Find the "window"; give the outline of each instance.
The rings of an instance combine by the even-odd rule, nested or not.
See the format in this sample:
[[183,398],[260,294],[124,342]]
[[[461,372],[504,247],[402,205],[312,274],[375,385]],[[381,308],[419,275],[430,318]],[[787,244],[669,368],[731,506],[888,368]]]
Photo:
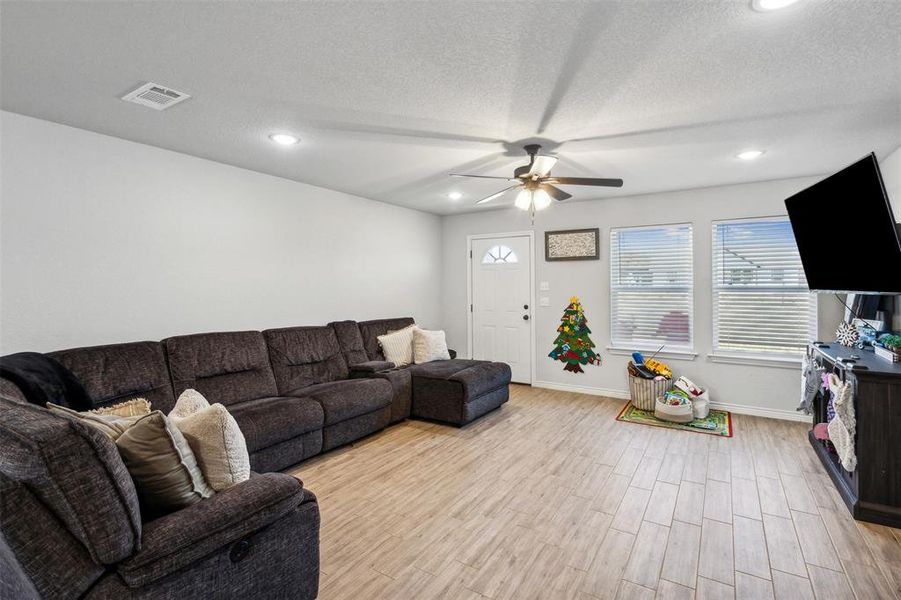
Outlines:
[[661,345],[670,350],[691,350],[693,343],[692,323],[693,299],[692,229],[690,224],[611,229],[611,338],[613,346],[637,350],[657,350]]
[[515,263],[519,262],[517,256],[513,250],[506,246],[501,245],[497,245],[492,247],[487,251],[482,260],[482,264]]
[[790,357],[801,353],[808,342],[816,337],[816,298],[808,290],[792,230],[786,217],[715,222],[713,226],[713,306],[714,352],[719,352]]

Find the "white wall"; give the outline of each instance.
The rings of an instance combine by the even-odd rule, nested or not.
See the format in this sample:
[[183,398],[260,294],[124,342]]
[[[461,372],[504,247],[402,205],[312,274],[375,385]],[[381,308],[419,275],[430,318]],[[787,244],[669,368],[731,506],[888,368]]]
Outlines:
[[901,220],[901,147],[899,147],[883,159],[879,161],[880,167],[887,193],[892,205],[892,209],[896,220]]
[[438,325],[440,313],[441,226],[439,217],[3,111],[0,117],[2,136],[0,210],[0,352],[45,351],[76,346],[161,338],[176,334],[324,323],[336,319],[360,319],[409,315],[428,326]]
[[[883,179],[896,221],[901,222],[901,147],[899,147],[879,162]],[[895,296],[895,309],[893,317],[892,327],[893,331],[901,331],[901,296]]]
[[[694,309],[694,344],[699,356],[692,361],[666,358],[675,371],[709,387],[714,401],[739,406],[733,410],[773,416],[792,417],[799,400],[799,369],[712,363],[706,358],[712,346],[711,220],[785,214],[783,199],[821,179],[815,177],[574,203],[557,204],[538,214],[533,228],[527,213],[513,208],[444,218],[443,320],[451,346],[465,350],[467,343],[466,263],[467,259],[467,235],[535,229],[536,243],[536,297],[550,296],[550,307],[535,306],[537,381],[544,385],[580,386],[599,394],[624,395],[628,387],[626,372],[627,356],[610,354],[605,348],[610,344],[609,299],[609,233],[611,227],[688,222],[693,223],[695,300]],[[602,366],[586,366],[584,375],[564,372],[560,363],[547,358],[563,311],[572,295],[580,297],[592,330],[592,338],[605,361]],[[601,261],[548,262],[544,262],[544,230],[599,227],[601,231]],[[843,309],[831,295],[819,296],[821,337],[832,339]],[[550,282],[550,292],[538,292],[537,286],[540,281]]]

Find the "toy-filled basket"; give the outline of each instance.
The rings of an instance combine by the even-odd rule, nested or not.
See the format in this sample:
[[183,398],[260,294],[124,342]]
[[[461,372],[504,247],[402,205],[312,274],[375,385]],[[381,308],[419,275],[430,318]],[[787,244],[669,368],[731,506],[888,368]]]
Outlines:
[[672,379],[666,379],[661,377],[652,379],[645,378],[634,374],[634,365],[630,361],[629,378],[629,383],[631,402],[636,408],[647,411],[655,411],[656,399],[663,396],[669,390],[672,383]]

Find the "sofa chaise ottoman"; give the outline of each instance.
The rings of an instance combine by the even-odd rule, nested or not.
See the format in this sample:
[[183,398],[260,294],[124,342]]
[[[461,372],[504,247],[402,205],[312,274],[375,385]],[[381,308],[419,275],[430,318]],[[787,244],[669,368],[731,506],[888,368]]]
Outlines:
[[[412,398],[410,416],[462,426],[499,407],[509,399],[509,385],[511,381],[511,371],[508,364],[497,362],[454,358],[405,367],[398,370],[408,372],[411,378]],[[384,364],[385,359],[377,338],[393,330],[398,330],[413,324],[414,320],[410,317],[365,321],[358,324],[361,345],[371,363]],[[374,375],[387,377],[391,370],[387,370],[383,375]]]

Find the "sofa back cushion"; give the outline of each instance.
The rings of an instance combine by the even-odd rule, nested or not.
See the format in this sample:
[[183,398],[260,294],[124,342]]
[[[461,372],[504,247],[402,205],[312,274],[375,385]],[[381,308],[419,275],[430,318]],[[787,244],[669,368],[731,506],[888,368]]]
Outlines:
[[369,360],[385,360],[384,356],[378,341],[378,336],[384,335],[391,331],[400,330],[410,325],[414,324],[414,319],[410,317],[403,318],[383,319],[358,322],[359,330],[362,337],[364,348],[367,354]]
[[348,320],[329,323],[329,326],[334,330],[342,353],[348,366],[364,363],[370,360],[365,349],[363,339],[356,321]]
[[161,343],[148,341],[69,349],[53,352],[49,355],[71,371],[84,387],[95,407],[109,406],[132,398],[142,397],[150,401],[153,408],[167,413],[174,406],[175,400],[163,349]]
[[249,400],[278,395],[277,388],[263,334],[257,331],[198,334],[172,337],[162,341],[167,354],[175,395],[180,395],[185,389],[194,388],[212,403],[220,403],[226,406]]
[[279,394],[284,395],[293,395],[301,389],[315,384],[324,383],[348,378],[349,370],[334,330],[328,326],[314,326],[312,327],[298,327],[268,330],[263,332],[267,344]]
[[[122,560],[140,549],[141,521],[137,495],[131,478],[113,441],[98,430],[73,418],[52,413],[46,409],[0,396],[0,475],[8,492],[22,485],[47,509],[44,513],[27,511],[34,552],[40,551],[39,546],[62,537],[54,528],[63,528],[83,545],[92,560],[99,564],[111,564]],[[7,515],[22,515],[17,511],[3,511]],[[4,535],[9,541],[8,526],[4,524]],[[20,557],[20,562],[27,562],[27,557]]]
[[25,484],[11,480],[0,474],[0,598],[20,600],[36,600],[52,598],[80,598],[105,572],[105,567],[93,560],[85,548]]

